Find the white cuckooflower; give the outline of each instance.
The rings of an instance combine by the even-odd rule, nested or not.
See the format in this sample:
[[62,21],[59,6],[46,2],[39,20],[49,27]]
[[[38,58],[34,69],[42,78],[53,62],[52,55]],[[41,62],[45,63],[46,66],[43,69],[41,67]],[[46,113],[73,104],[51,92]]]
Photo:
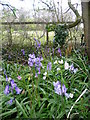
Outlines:
[[59,69],[61,68],[57,68],[57,71],[61,70]]
[[2,68],[0,66],[0,71],[2,71]]
[[43,76],[44,81],[46,78],[46,76]]
[[60,64],[63,64],[63,60],[61,60],[57,62]]
[[59,63],[58,62],[57,59],[54,63],[55,64]]
[[8,81],[9,83],[12,79],[10,76],[8,79]]
[[69,95],[70,98],[73,98],[73,94],[71,92]]
[[69,64],[67,62],[66,60],[64,66],[65,70],[68,70],[69,68]]
[[43,69],[46,67],[42,66]]
[[47,72],[46,72],[42,75],[46,76],[47,74]]

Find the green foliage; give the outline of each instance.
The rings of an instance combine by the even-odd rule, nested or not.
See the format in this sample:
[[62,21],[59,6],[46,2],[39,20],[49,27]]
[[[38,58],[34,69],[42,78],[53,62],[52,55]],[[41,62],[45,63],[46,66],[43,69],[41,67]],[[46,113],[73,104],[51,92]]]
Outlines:
[[56,27],[56,24],[51,24],[53,25],[46,25],[46,30],[49,32],[54,31]]
[[59,43],[60,47],[63,47],[64,43],[65,45],[66,37],[69,35],[68,30],[65,25],[66,24],[58,25],[54,24],[52,25],[48,25],[46,26],[46,30],[49,32],[54,31],[55,32],[54,41],[53,42],[55,47],[58,46]]
[[[35,70],[34,68],[30,69],[31,68],[27,65],[17,64],[16,63],[12,64],[5,62],[2,63],[2,67],[3,69],[1,79],[2,84],[1,87],[2,91],[0,91],[0,96],[2,96],[2,102],[0,103],[2,106],[2,114],[1,112],[0,117],[2,116],[3,119],[24,118],[53,118],[66,119],[71,107],[77,99],[81,94],[86,87],[89,91],[88,78],[89,80],[89,72],[90,68],[87,64],[87,59],[82,58],[81,54],[80,53],[75,51],[75,53],[73,53],[73,57],[67,58],[63,57],[57,57],[55,56],[52,60],[52,57],[48,57],[46,58],[43,54],[43,62],[42,60],[43,68],[41,69],[41,73],[36,79],[35,74]],[[70,116],[72,119],[77,117],[78,115],[78,119],[82,118],[83,119],[87,119],[88,117],[89,106],[88,102],[89,100],[88,95],[89,97],[89,93],[88,90],[76,104],[72,110]],[[13,94],[10,94],[6,96],[3,92],[5,88],[6,83],[6,79],[4,73],[5,69],[8,77],[10,77],[18,84],[19,88],[22,88],[22,91],[20,95],[15,95],[15,100],[12,105],[7,104],[7,100],[8,102],[12,97],[13,99]],[[59,80],[63,85],[63,82],[66,86],[67,90],[68,93],[72,93],[74,95],[73,98],[66,99],[66,98],[67,97],[56,94],[54,90],[53,82]],[[69,64],[73,63],[76,68],[79,70],[75,73],[70,72],[69,70],[65,70],[64,65],[64,64],[66,60]],[[52,69],[51,71],[47,71],[47,65],[48,61],[52,63]],[[45,81],[43,78],[45,72],[47,72],[47,75]],[[23,78],[20,80],[18,80],[17,76],[19,75]],[[63,60],[63,64],[60,64],[59,60]],[[59,72],[56,68],[60,68]]]
[[57,25],[55,29],[55,38],[54,36],[55,40],[54,38],[55,42],[54,40],[55,43],[53,44],[59,44],[61,48],[62,46],[63,48],[64,43],[65,45],[66,38],[68,35],[68,31],[66,27],[64,26],[66,25]]

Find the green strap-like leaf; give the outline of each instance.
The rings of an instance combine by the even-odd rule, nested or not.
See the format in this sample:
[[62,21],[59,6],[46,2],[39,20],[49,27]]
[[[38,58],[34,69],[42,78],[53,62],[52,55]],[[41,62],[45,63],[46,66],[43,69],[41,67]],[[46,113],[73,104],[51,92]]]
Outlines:
[[27,113],[26,115],[25,111],[19,102],[15,99],[16,103],[22,112],[25,118],[28,118]]

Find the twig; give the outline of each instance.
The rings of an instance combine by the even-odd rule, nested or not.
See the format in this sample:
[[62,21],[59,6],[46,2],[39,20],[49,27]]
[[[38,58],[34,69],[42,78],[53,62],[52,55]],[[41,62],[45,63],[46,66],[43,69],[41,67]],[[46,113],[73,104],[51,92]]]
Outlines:
[[11,6],[11,5],[0,2],[1,5],[3,6],[7,6],[9,9],[10,7],[10,9],[13,13],[16,18],[16,15],[14,11],[15,7]]
[[53,7],[49,7],[51,6],[42,0],[40,0],[42,3],[46,5],[49,9],[50,11],[52,8]]

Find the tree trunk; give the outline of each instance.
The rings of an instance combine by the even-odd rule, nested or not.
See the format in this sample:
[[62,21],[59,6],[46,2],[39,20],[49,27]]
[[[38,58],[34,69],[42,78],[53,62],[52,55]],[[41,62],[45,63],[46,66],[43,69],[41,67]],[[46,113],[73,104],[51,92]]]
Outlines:
[[88,55],[89,61],[90,63],[90,2],[82,2],[82,13],[84,25],[84,31],[85,37],[86,47]]

